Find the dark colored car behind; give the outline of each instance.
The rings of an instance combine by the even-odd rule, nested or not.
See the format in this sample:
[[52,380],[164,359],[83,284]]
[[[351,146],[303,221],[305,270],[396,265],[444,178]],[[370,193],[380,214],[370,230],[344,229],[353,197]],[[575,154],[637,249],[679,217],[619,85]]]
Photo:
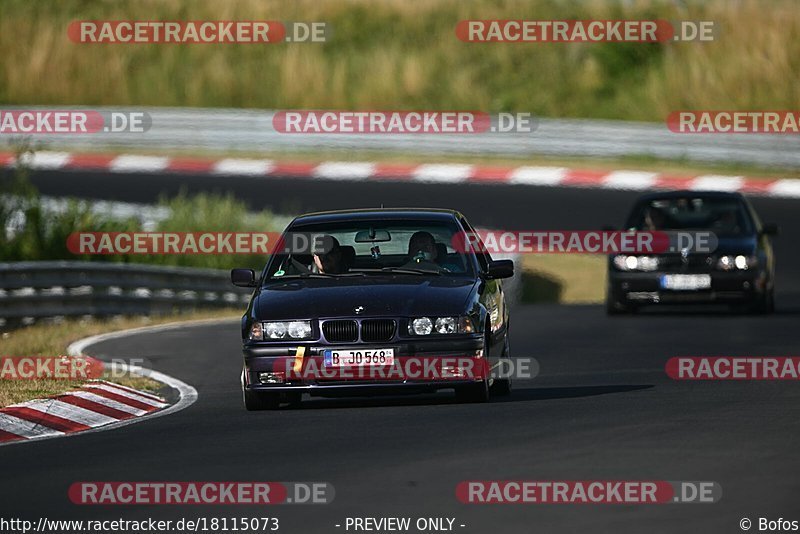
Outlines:
[[[487,253],[458,249],[453,236],[474,231],[461,213],[448,210],[418,209],[377,209],[317,213],[297,217],[283,233],[288,243],[292,235],[313,235],[336,241],[343,264],[335,273],[322,272],[312,253],[284,250],[271,256],[260,276],[250,270],[234,269],[232,279],[235,284],[256,287],[242,322],[243,355],[242,385],[245,407],[250,410],[277,408],[281,402],[299,403],[303,393],[327,396],[375,393],[379,391],[418,392],[451,388],[466,401],[487,401],[490,391],[502,394],[510,392],[510,379],[493,379],[490,373],[464,373],[441,363],[452,359],[475,363],[474,369],[491,370],[501,359],[509,356],[508,332],[509,314],[500,279],[513,276],[513,263],[509,260],[494,261]],[[350,364],[354,370],[409,362],[411,358],[434,364],[435,371],[414,376],[387,376],[378,378],[344,375]],[[417,233],[433,237],[436,246],[425,255],[410,249]]]
[[715,236],[716,248],[711,251],[702,252],[686,249],[647,255],[614,255],[609,257],[606,299],[606,309],[609,314],[632,313],[644,306],[671,304],[725,304],[735,308],[758,313],[770,313],[774,310],[775,262],[770,239],[778,230],[775,224],[763,224],[747,199],[739,193],[718,192],[675,191],[649,194],[639,197],[625,223],[626,230],[676,232],[708,231]]

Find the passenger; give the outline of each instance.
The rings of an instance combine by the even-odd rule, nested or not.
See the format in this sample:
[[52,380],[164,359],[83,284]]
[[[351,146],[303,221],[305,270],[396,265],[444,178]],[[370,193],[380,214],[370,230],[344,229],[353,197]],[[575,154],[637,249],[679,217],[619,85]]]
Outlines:
[[401,267],[406,268],[429,269],[438,271],[440,267],[436,262],[438,254],[435,239],[432,234],[426,231],[418,231],[413,234],[409,240],[408,253],[409,258],[406,264]]

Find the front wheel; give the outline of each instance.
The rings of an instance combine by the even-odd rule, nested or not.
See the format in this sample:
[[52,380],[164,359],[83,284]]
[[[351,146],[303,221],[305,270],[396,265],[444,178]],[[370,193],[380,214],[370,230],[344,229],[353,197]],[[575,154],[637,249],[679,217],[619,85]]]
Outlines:
[[494,379],[490,391],[491,395],[496,396],[507,396],[511,394],[513,389],[512,385],[511,366],[506,367],[504,363],[510,360],[510,352],[508,335],[507,331],[504,343],[504,347],[498,368],[498,372],[502,373],[505,372],[509,373],[507,377]]

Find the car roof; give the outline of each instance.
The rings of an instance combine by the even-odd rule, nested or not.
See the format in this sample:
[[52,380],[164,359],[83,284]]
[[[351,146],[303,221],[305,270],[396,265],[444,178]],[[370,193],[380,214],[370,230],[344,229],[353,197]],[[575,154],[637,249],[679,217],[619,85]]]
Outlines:
[[295,218],[289,226],[351,221],[383,219],[388,220],[419,220],[430,221],[434,220],[449,221],[460,216],[459,212],[449,209],[427,208],[369,208],[367,209],[358,209],[327,211],[304,214]]
[[675,190],[677,191],[666,191],[649,193],[641,196],[637,199],[637,203],[654,200],[682,198],[688,197],[697,198],[732,199],[744,199],[744,196],[738,192],[716,191]]

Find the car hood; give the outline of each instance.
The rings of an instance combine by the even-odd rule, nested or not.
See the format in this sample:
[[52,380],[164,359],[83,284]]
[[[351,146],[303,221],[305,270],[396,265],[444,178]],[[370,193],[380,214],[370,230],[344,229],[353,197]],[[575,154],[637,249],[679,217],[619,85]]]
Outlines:
[[473,279],[441,276],[433,278],[406,275],[389,277],[375,276],[346,278],[289,280],[270,284],[262,288],[257,296],[253,307],[259,319],[288,319],[319,318],[343,316],[357,316],[353,309],[363,305],[362,317],[386,316],[452,315],[464,313],[467,301],[479,282]]
[[755,236],[742,236],[740,237],[720,237],[718,240],[718,247],[713,253],[719,255],[737,255],[735,254],[750,255],[755,254],[757,247],[757,240]]

